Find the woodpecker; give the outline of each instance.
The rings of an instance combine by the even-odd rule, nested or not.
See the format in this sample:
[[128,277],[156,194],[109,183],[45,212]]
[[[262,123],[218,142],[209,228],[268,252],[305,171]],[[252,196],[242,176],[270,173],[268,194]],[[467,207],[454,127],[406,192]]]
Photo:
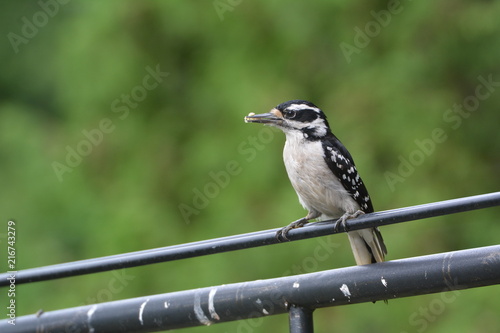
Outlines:
[[[304,100],[291,100],[278,105],[268,113],[260,114],[251,113],[245,117],[245,122],[252,123],[259,123],[275,127],[284,132],[286,136],[286,140],[283,152],[283,157],[286,170],[291,183],[297,194],[301,204],[308,212],[307,216],[291,223],[277,232],[277,237],[280,241],[288,240],[287,233],[292,229],[301,227],[315,219],[322,220],[337,219],[335,226],[336,230],[341,222],[344,226],[346,220],[374,211],[369,194],[357,170],[352,157],[350,153],[340,141],[331,131],[326,117],[322,110],[312,103]],[[347,232],[356,263],[362,265],[383,261],[387,251],[381,234],[378,228],[365,229]]]

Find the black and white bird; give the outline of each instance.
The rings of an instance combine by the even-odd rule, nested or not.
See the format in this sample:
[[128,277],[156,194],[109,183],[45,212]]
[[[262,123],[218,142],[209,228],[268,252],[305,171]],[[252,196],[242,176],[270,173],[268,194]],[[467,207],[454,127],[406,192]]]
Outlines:
[[[336,227],[347,220],[374,211],[369,194],[357,170],[350,153],[331,131],[325,115],[322,110],[310,102],[302,100],[293,100],[281,104],[272,109],[269,113],[259,114],[251,113],[244,118],[246,122],[266,124],[278,128],[286,134],[286,141],[283,153],[284,163],[291,183],[294,188],[303,207],[308,210],[307,216],[296,221],[278,231],[277,238],[287,240],[287,233],[292,229],[300,227],[315,219],[337,219]],[[383,261],[387,251],[381,234],[377,227],[347,232],[356,263],[362,265]]]

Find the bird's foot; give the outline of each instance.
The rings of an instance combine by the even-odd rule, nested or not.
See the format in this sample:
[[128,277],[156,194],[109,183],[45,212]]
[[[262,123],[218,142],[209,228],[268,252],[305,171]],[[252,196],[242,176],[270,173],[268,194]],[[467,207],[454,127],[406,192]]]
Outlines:
[[288,241],[289,241],[288,237],[287,236],[288,232],[293,229],[302,227],[309,222],[307,218],[302,218],[298,220],[291,223],[287,226],[281,229],[276,232],[276,238],[279,242]]
[[351,213],[353,214],[347,212],[335,222],[334,227],[335,232],[338,232],[339,230],[340,225],[342,225],[343,226],[345,231],[349,231],[347,229],[346,221],[349,219],[353,219],[365,214],[365,212],[359,210],[354,213]]

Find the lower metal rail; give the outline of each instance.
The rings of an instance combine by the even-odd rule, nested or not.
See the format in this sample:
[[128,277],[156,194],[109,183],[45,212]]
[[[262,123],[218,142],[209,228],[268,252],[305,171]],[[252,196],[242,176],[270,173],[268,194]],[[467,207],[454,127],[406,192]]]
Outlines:
[[18,317],[13,326],[6,320],[0,321],[0,332],[22,333],[36,332],[149,332],[204,325],[288,313],[291,331],[295,333],[313,332],[312,313],[314,309],[333,306],[392,299],[411,296],[500,284],[500,245],[492,246],[390,261],[375,264],[342,268],[306,274],[196,289],[90,305]]

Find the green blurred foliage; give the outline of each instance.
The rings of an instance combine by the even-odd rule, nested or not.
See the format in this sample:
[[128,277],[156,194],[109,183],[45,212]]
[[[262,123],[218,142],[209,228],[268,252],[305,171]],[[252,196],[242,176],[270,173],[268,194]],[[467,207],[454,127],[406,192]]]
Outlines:
[[[17,269],[21,269],[158,247],[282,226],[304,215],[284,171],[281,156],[284,136],[275,130],[243,123],[244,114],[264,112],[284,101],[297,98],[311,100],[326,111],[333,130],[350,149],[373,198],[376,210],[382,210],[496,191],[500,186],[499,130],[500,109],[500,2],[491,1],[395,1],[333,1],[301,2],[275,1],[73,1],[63,4],[45,0],[5,2],[0,5],[2,45],[0,49],[0,208],[2,225],[12,218],[17,222]],[[18,316],[91,303],[354,265],[344,234],[328,238],[334,249],[328,260],[311,260],[319,239],[99,274],[17,286]],[[366,304],[317,310],[315,316],[316,332],[498,332],[500,303],[490,295],[499,291],[498,286],[478,289],[394,300],[386,304]],[[381,228],[392,259],[497,244],[500,231],[497,208]],[[266,318],[255,327],[244,321],[190,329],[184,332],[288,332],[286,315]],[[496,83],[486,98],[475,98],[482,78]],[[116,274],[125,274],[118,291],[111,293],[109,283],[116,283]],[[452,108],[472,102],[471,111],[459,113]],[[441,142],[430,143],[434,129],[441,129]],[[0,230],[1,253],[5,253],[6,229]],[[70,150],[82,151],[87,156],[69,157],[72,167],[67,161]],[[411,168],[402,171],[404,161],[413,160]],[[180,207],[191,207],[191,215],[182,214]],[[348,55],[341,46],[348,44],[354,52]],[[402,177],[391,181],[388,172]],[[164,72],[155,80],[151,72]],[[0,268],[5,271],[6,260],[1,259]]]

